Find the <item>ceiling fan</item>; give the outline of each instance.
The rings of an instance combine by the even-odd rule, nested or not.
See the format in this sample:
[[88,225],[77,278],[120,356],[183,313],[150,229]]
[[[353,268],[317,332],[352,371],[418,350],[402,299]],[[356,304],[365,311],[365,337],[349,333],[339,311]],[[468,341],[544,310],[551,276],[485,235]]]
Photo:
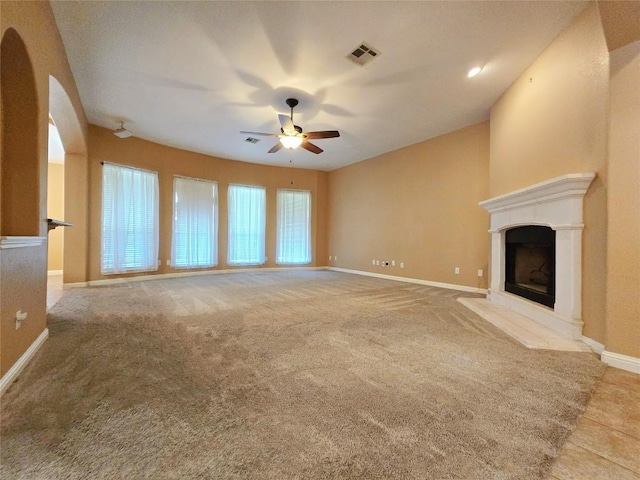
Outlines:
[[327,131],[307,132],[303,133],[302,127],[293,124],[293,108],[299,104],[298,100],[293,98],[288,98],[285,103],[291,108],[291,116],[278,114],[279,121],[281,125],[281,134],[275,134],[255,132],[241,131],[241,133],[245,134],[275,137],[279,138],[278,143],[271,148],[267,153],[274,153],[283,148],[295,149],[299,146],[315,154],[319,154],[324,151],[314,144],[308,141],[308,139],[322,139],[339,137],[340,133],[336,130]]

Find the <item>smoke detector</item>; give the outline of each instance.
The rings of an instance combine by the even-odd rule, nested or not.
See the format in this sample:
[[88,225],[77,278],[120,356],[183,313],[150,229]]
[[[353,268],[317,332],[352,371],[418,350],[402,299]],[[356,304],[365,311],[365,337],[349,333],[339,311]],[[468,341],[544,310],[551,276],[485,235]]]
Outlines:
[[122,120],[120,123],[120,127],[116,129],[113,133],[120,138],[127,138],[133,136],[133,134],[124,128]]
[[362,42],[359,46],[349,53],[345,58],[350,61],[358,65],[363,66],[367,64],[379,56],[381,52],[367,43]]

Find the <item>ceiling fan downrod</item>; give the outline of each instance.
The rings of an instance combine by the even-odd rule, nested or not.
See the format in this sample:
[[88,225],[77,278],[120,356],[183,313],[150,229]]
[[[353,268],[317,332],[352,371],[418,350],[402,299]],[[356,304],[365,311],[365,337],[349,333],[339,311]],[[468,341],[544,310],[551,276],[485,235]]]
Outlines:
[[288,98],[290,99],[286,99],[286,103],[290,108],[291,110],[290,117],[293,124],[293,108],[299,104],[298,100],[294,98]]

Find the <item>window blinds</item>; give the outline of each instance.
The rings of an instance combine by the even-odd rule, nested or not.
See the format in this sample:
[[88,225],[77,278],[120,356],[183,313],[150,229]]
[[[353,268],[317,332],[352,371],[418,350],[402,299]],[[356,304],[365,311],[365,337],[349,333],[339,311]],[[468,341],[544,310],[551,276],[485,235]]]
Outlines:
[[231,185],[228,188],[228,256],[227,261],[228,265],[260,265],[265,263],[266,197],[266,190],[262,187]]
[[101,270],[103,274],[110,274],[157,270],[159,226],[158,197],[158,173],[105,163],[103,167],[102,198],[102,255]]
[[209,267],[217,265],[217,221],[218,212],[217,183],[208,181],[180,177],[176,176],[174,180],[174,197],[171,263],[174,268]]
[[311,208],[311,195],[309,191],[278,189],[277,194],[277,239],[276,264],[306,264],[311,262],[311,224],[310,220]]

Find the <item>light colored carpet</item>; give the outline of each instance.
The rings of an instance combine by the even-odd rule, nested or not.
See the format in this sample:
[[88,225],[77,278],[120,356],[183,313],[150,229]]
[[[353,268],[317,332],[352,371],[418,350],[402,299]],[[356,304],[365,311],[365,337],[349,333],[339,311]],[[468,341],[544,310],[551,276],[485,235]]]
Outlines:
[[49,314],[50,340],[2,399],[0,473],[2,479],[108,479],[113,478],[190,479],[542,479],[562,443],[573,428],[604,369],[593,354],[527,350],[454,300],[461,292],[326,271],[297,271],[197,276],[68,291]]

